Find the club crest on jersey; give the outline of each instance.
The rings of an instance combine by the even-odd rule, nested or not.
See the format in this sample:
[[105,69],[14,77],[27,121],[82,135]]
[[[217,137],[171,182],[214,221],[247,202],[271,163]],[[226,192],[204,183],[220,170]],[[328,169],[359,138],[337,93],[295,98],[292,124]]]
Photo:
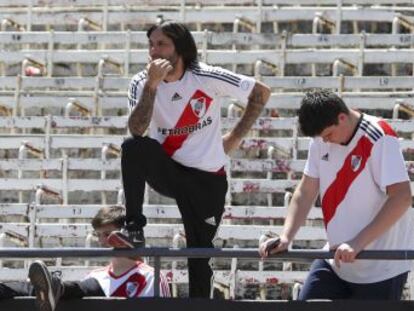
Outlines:
[[136,282],[127,282],[126,287],[126,291],[127,297],[135,297],[137,293],[138,287],[138,283]]
[[200,96],[200,97],[192,99],[190,102],[191,107],[193,112],[198,118],[202,118],[205,114],[207,109],[207,105],[206,104],[207,98],[203,96]]
[[351,160],[351,167],[354,172],[358,171],[361,165],[362,161],[362,156],[358,155],[352,155]]

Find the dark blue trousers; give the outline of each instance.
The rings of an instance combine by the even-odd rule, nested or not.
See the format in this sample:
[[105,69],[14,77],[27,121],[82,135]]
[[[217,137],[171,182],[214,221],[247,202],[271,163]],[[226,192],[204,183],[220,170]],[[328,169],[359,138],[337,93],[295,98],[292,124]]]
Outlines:
[[318,259],[313,262],[308,276],[303,287],[300,292],[298,300],[321,299],[331,299],[329,300],[342,299],[369,300],[400,300],[405,282],[407,281],[408,272],[401,274],[389,279],[380,282],[360,284],[347,282],[338,277],[329,264],[324,260]]

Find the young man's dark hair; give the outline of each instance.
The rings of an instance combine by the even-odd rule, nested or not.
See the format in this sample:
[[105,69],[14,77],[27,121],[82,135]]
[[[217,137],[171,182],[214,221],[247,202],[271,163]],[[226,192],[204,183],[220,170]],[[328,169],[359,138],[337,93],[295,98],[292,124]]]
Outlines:
[[298,112],[299,122],[302,133],[306,136],[314,137],[320,134],[327,127],[338,124],[338,115],[341,113],[349,114],[349,110],[341,98],[334,93],[326,89],[316,89],[306,93],[304,98],[302,100],[300,108]]
[[161,23],[151,26],[147,31],[147,37],[149,38],[154,30],[159,29],[161,30],[163,34],[170,38],[173,41],[177,54],[182,57],[184,65],[185,70],[197,64],[197,48],[194,39],[192,35],[188,29],[184,24],[172,21],[162,21]]
[[106,225],[113,225],[119,228],[123,228],[125,221],[125,208],[121,206],[119,206],[113,205],[115,206],[110,206],[101,208],[92,220],[91,223],[93,228],[96,230],[96,229]]

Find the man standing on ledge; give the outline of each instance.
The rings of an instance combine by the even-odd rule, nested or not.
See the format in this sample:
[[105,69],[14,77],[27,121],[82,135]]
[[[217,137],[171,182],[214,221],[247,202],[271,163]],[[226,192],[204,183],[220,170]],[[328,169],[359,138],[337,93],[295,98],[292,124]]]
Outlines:
[[308,158],[302,179],[296,189],[291,201],[280,240],[271,239],[260,245],[259,252],[262,256],[287,250],[300,226],[305,222],[309,211],[319,193],[329,247],[335,250],[334,260],[315,260],[299,296],[299,300],[317,299],[399,300],[411,265],[411,261],[375,260],[355,260],[357,254],[362,250],[383,250],[412,249],[413,234],[411,217],[409,212],[412,202],[410,183],[396,134],[387,122],[376,117],[364,114],[348,108],[336,94],[326,90],[307,92],[298,113],[300,126],[304,135],[312,137]]
[[[127,139],[122,146],[122,175],[126,201],[126,227],[118,236],[131,247],[145,246],[143,228],[146,224],[146,219],[142,212],[145,182],[158,192],[164,195],[175,199],[182,217],[186,235],[187,247],[213,247],[212,241],[216,233],[222,217],[227,189],[227,181],[224,168],[227,154],[236,148],[259,116],[270,95],[269,87],[247,76],[239,75],[219,67],[214,67],[198,62],[196,45],[193,37],[185,25],[170,21],[165,21],[151,27],[147,32],[149,43],[149,62],[146,69],[135,75],[131,82],[128,94],[130,111],[128,126],[132,137]],[[207,259],[188,259],[190,297],[209,297],[212,272]],[[247,104],[243,116],[233,129],[222,137],[221,133],[220,114],[221,109],[220,100],[223,96],[231,96]],[[149,127],[148,136],[143,135]]]

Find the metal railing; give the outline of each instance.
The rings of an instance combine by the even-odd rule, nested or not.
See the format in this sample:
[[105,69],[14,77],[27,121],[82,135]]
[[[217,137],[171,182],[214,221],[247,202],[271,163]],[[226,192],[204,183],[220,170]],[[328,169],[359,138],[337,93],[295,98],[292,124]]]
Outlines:
[[[4,248],[0,249],[0,258],[40,258],[63,257],[126,257],[154,257],[154,297],[160,297],[160,290],[159,286],[160,282],[161,257],[211,258],[209,257],[222,258],[253,258],[261,259],[257,249],[235,249],[213,248],[162,248],[152,247],[150,248],[122,249],[96,248],[64,248],[60,249],[50,248],[30,248],[26,249],[18,248]],[[414,259],[414,250],[366,250],[359,253],[356,258],[359,259],[382,260],[410,260]],[[275,259],[280,260],[305,259],[309,260],[316,259],[330,259],[334,257],[335,251],[313,250],[289,250],[289,251],[271,255],[267,260]]]

